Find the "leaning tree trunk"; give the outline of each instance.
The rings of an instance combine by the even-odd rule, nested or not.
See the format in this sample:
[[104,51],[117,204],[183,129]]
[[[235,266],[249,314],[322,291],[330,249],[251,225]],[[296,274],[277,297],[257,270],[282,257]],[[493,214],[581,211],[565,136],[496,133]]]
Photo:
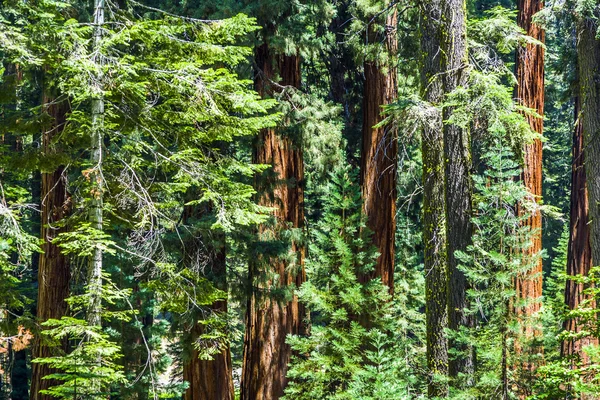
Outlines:
[[[60,248],[52,242],[59,234],[67,230],[61,223],[69,214],[71,207],[70,195],[67,190],[66,174],[63,167],[59,167],[49,172],[41,172],[41,237],[43,242],[42,247],[43,252],[39,254],[38,281],[37,319],[40,324],[50,319],[59,319],[66,314],[67,306],[65,300],[69,295],[70,267],[68,258],[60,252]],[[52,124],[42,133],[42,148],[43,156],[50,156],[55,153],[53,138],[60,134],[65,124],[66,107],[65,103],[56,103],[56,99],[44,93],[43,104],[45,111],[52,119]],[[51,396],[39,394],[39,390],[45,390],[60,383],[55,380],[42,379],[47,375],[56,372],[46,364],[33,363],[32,370],[30,396],[31,400],[51,400]],[[38,335],[33,343],[32,358],[44,358],[56,355],[52,348]]]
[[[579,111],[581,107],[578,96],[575,101],[575,113],[576,123],[573,136],[571,188],[570,203],[570,233],[567,258],[567,277],[576,276],[581,277],[588,276],[592,264],[590,240],[590,231],[588,211],[589,206],[586,181],[584,143],[584,136],[581,122],[579,118]],[[575,358],[584,365],[589,365],[590,361],[589,357],[582,349],[588,345],[598,345],[598,339],[591,336],[580,338],[563,340],[561,347],[561,353],[563,357]],[[586,288],[583,283],[567,278],[565,290],[565,303],[569,310],[577,310],[584,300],[589,303],[585,307],[595,308],[595,299],[583,293]],[[577,318],[567,318],[563,324],[563,330],[576,333],[585,328],[585,323]]]
[[395,234],[396,226],[396,182],[397,172],[396,168],[398,152],[397,148],[397,129],[391,125],[374,127],[382,121],[382,107],[395,101],[397,94],[397,71],[394,63],[398,45],[396,36],[397,14],[396,8],[393,7],[386,18],[383,38],[375,34],[373,24],[369,28],[369,42],[374,43],[384,42],[388,59],[393,60],[387,66],[375,61],[364,62],[363,130],[362,141],[361,176],[363,208],[367,226],[373,234],[373,240],[379,254],[373,273],[362,277],[363,280],[368,280],[379,277],[393,294],[394,284]]
[[443,7],[443,2],[439,0],[430,0],[422,2],[420,15],[422,64],[421,73],[422,96],[431,106],[430,119],[423,129],[422,140],[423,180],[423,229],[426,308],[426,322],[428,378],[428,393],[430,397],[447,397],[448,387],[445,379],[448,374],[448,340],[445,332],[448,327],[447,289],[448,285],[446,227],[446,205],[444,181],[445,177],[444,158],[444,138],[442,116],[436,108],[444,99],[444,86],[439,74],[444,73],[441,48],[442,44],[441,35],[442,27],[441,22]]
[[[286,260],[273,256],[266,256],[259,260],[251,260],[249,278],[255,288],[252,292],[248,301],[241,386],[241,400],[264,400],[277,399],[282,396],[287,382],[287,370],[292,350],[286,342],[287,334],[302,334],[307,331],[305,310],[294,294],[290,300],[275,297],[269,292],[273,286],[292,289],[305,282],[304,259],[304,250],[300,243],[293,242],[290,250],[295,260],[293,266]],[[276,222],[274,227],[262,226],[259,234],[278,238],[278,232],[288,227],[303,228],[303,204],[304,194],[303,157],[300,145],[290,137],[281,135],[274,129],[264,129],[259,136],[254,158],[254,163],[271,165],[270,175],[267,183],[259,183],[259,204],[275,208],[274,215]],[[288,86],[296,88],[300,87],[300,60],[298,56],[273,55],[267,44],[262,44],[256,51],[257,78],[256,85],[258,92],[263,96],[272,95],[276,65],[281,81],[277,88]],[[278,276],[277,282],[273,281],[272,276]]]
[[[448,325],[451,330],[457,331],[462,327],[472,327],[475,320],[464,311],[468,305],[466,294],[468,285],[464,272],[459,268],[460,262],[456,256],[457,251],[466,252],[472,238],[472,196],[473,188],[471,174],[472,165],[470,135],[469,130],[452,124],[444,124],[443,130],[444,144],[446,216],[448,283]],[[442,36],[442,48],[445,55],[442,62],[444,71],[442,79],[444,84],[444,91],[447,95],[459,87],[468,85],[468,63],[466,33],[466,0],[447,0],[443,3],[442,30],[448,33]],[[455,357],[449,360],[449,374],[451,378],[465,377],[468,384],[471,380],[471,375],[474,371],[472,346],[449,339],[449,347],[459,352]],[[443,120],[448,120],[454,111],[451,107],[444,107]]]
[[[189,386],[184,395],[184,400],[234,400],[235,396],[230,348],[228,344],[210,360],[200,359],[200,352],[195,348],[191,349],[189,357],[183,362],[183,379],[188,382]],[[222,232],[207,232],[197,235],[192,228],[190,243],[186,243],[185,248],[187,252],[184,256],[185,263],[189,264],[191,269],[199,268],[193,265],[198,260],[206,259],[208,263],[203,269],[207,277],[216,288],[227,294],[225,238]],[[201,335],[208,333],[204,325],[195,316],[189,337],[189,343],[185,343],[186,346],[193,346],[198,340],[202,340]],[[198,206],[186,206],[184,210],[184,223],[188,223],[191,218],[200,218],[211,213],[211,208],[207,206],[205,211],[198,210]],[[214,302],[210,307],[212,313],[220,314],[221,318],[227,316],[227,299]],[[199,251],[208,254],[198,254]]]
[[[514,316],[520,325],[520,334],[516,337],[514,346],[516,359],[513,365],[517,370],[517,391],[520,398],[525,398],[531,391],[524,383],[529,380],[540,362],[538,354],[542,352],[542,348],[535,342],[542,336],[537,316],[541,308],[542,282],[542,261],[540,254],[542,247],[542,223],[540,210],[536,207],[531,210],[523,207],[519,207],[519,215],[529,214],[521,225],[527,228],[529,246],[523,250],[523,261],[528,269],[515,277],[515,297],[512,305]],[[529,44],[516,50],[516,76],[517,80],[516,99],[520,104],[537,112],[541,116],[525,115],[532,130],[540,134],[543,134],[544,92],[544,49],[542,45]],[[523,149],[524,162],[521,179],[530,195],[529,202],[540,203],[542,193],[542,139],[536,139],[531,143],[526,144]],[[543,0],[519,0],[517,23],[530,36],[544,43],[545,34],[542,28],[532,22],[532,16],[543,8]]]

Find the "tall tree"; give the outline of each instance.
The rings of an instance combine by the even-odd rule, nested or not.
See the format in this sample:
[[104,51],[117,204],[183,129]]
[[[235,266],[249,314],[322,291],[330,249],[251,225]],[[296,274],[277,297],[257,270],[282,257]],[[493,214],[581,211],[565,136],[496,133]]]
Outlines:
[[[460,262],[456,255],[458,251],[465,252],[471,242],[473,230],[471,220],[473,187],[471,175],[472,166],[470,133],[468,129],[454,124],[445,123],[443,128],[444,148],[446,217],[448,281],[448,325],[451,330],[457,331],[462,327],[471,327],[474,319],[466,313],[467,303],[466,293],[468,287],[465,275],[459,268]],[[466,86],[468,82],[468,65],[466,27],[466,0],[447,0],[443,7],[443,30],[448,33],[443,36],[442,48],[444,52],[443,62],[445,71],[442,76],[444,92],[448,94],[460,87]],[[471,374],[474,368],[472,350],[467,344],[451,339],[448,346],[460,352],[449,360],[449,375],[455,378],[462,374]],[[453,107],[443,107],[443,121],[448,120],[452,115]]]
[[[568,278],[572,276],[588,276],[592,263],[590,241],[590,231],[588,210],[589,208],[585,166],[584,138],[582,124],[579,118],[579,111],[581,107],[579,96],[575,100],[575,114],[576,122],[573,136],[572,157],[570,221],[570,231],[567,258],[567,277],[565,291],[565,303],[569,310],[576,310],[585,299],[593,302],[588,306],[595,307],[595,301],[584,294],[585,287],[582,282]],[[589,356],[583,351],[583,347],[598,343],[598,339],[593,337],[569,338],[562,342],[561,355],[568,357],[575,356],[586,365],[590,362]],[[563,328],[567,331],[576,333],[581,331],[583,327],[580,321],[576,318],[568,318],[564,321]]]
[[[425,125],[422,135],[423,181],[423,239],[425,250],[424,264],[425,274],[427,349],[427,363],[429,374],[428,392],[430,397],[443,397],[447,395],[448,388],[443,377],[448,375],[448,341],[445,331],[448,327],[447,289],[448,283],[446,230],[446,206],[444,182],[445,175],[444,160],[444,136],[442,126],[442,117],[437,110],[432,108],[435,113],[430,123]],[[444,3],[438,0],[431,0],[422,3],[420,16],[422,63],[421,76],[421,88],[423,98],[434,107],[440,105],[444,97],[444,86],[439,74],[444,73],[442,55],[441,21]]]
[[[441,114],[436,110],[436,120],[425,127],[422,140],[424,199],[424,227],[427,315],[428,367],[431,375],[449,375],[456,377],[460,373],[472,373],[473,361],[469,347],[453,340],[450,346],[461,351],[452,361],[448,357],[448,339],[445,332],[446,328],[457,330],[470,325],[470,319],[465,312],[467,283],[464,274],[460,269],[456,252],[466,250],[471,240],[472,195],[470,138],[468,129],[449,123],[442,123],[452,116],[452,107],[443,107]],[[466,3],[462,0],[428,1],[422,5],[421,22],[421,43],[423,54],[423,65],[421,83],[425,100],[435,107],[441,107],[446,95],[467,84],[468,76],[468,66],[466,42]],[[429,386],[429,396],[444,396],[448,392],[445,381],[433,378]]]
[[[306,330],[305,322],[306,312],[295,295],[277,298],[271,290],[274,285],[284,290],[298,287],[305,281],[304,260],[304,249],[301,243],[292,240],[290,251],[293,261],[290,265],[290,257],[272,256],[268,255],[262,260],[251,260],[249,277],[251,284],[263,280],[259,275],[266,272],[268,279],[252,292],[248,301],[241,385],[241,400],[277,399],[282,396],[287,382],[287,370],[292,350],[286,342],[287,334],[303,334]],[[270,165],[272,169],[266,183],[267,187],[260,187],[259,205],[274,207],[275,227],[263,225],[259,230],[261,235],[278,234],[289,227],[301,229],[304,221],[303,154],[299,143],[276,129],[269,128],[261,131],[255,151],[254,163]],[[255,63],[257,67],[255,84],[258,92],[264,97],[272,96],[274,92],[286,87],[300,88],[300,56],[276,54],[266,42],[256,49]],[[267,271],[259,271],[259,263],[266,264]],[[279,84],[275,81],[277,74],[280,78]]]
[[596,139],[600,131],[600,90],[599,86],[600,76],[600,42],[597,38],[597,21],[599,12],[591,2],[587,7],[592,8],[588,10],[583,6],[577,21],[577,57],[579,84],[579,94],[581,105],[579,119],[583,133],[585,153],[585,168],[589,200],[591,260],[600,260],[600,141]]
[[386,4],[386,15],[384,29],[376,25],[376,16],[370,16],[371,22],[368,27],[368,43],[384,43],[388,61],[386,66],[379,60],[366,60],[364,65],[363,122],[361,170],[361,179],[363,202],[363,210],[366,217],[366,225],[374,233],[373,240],[380,254],[372,276],[363,277],[368,280],[380,276],[382,281],[393,293],[394,278],[395,237],[396,225],[396,170],[398,153],[397,136],[397,129],[392,125],[376,127],[382,120],[382,107],[395,101],[397,94],[397,71],[395,65],[398,45],[396,37],[397,11],[394,3]]
[[[70,196],[67,190],[66,174],[63,165],[41,173],[41,236],[43,243],[42,248],[43,252],[39,255],[37,320],[42,323],[50,319],[59,319],[66,315],[67,305],[65,300],[69,295],[70,267],[68,259],[53,242],[57,235],[65,231],[64,221],[70,210]],[[56,145],[53,140],[60,135],[66,122],[66,104],[50,94],[46,87],[42,103],[50,121],[42,134],[42,156],[51,159],[56,153]],[[46,364],[33,363],[32,371],[30,399],[50,399],[50,396],[39,394],[40,390],[46,390],[59,382],[43,378],[54,371]],[[52,349],[38,336],[34,342],[32,358],[47,357],[53,355]]]
[[[522,325],[522,331],[525,340],[530,340],[541,335],[532,318],[540,311],[541,306],[542,284],[542,260],[539,255],[542,249],[542,222],[540,210],[536,208],[532,212],[520,211],[529,215],[522,225],[529,227],[532,236],[528,239],[532,244],[525,249],[526,255],[523,260],[528,264],[528,270],[516,276],[515,283],[516,296],[514,302],[514,313]],[[526,117],[531,129],[541,135],[543,131],[544,97],[544,45],[530,43],[525,46],[517,48],[516,57],[516,76],[517,80],[516,99],[521,105],[534,110],[539,115],[527,115]],[[536,138],[530,143],[525,144],[523,149],[524,163],[521,179],[531,195],[531,203],[540,203],[542,192],[542,142],[540,138]],[[545,40],[545,32],[541,27],[533,22],[533,16],[543,8],[544,4],[543,0],[518,0],[517,23],[528,35],[543,44]],[[534,368],[533,364],[525,361],[524,368]],[[516,346],[517,353],[521,352],[521,344],[518,340]]]

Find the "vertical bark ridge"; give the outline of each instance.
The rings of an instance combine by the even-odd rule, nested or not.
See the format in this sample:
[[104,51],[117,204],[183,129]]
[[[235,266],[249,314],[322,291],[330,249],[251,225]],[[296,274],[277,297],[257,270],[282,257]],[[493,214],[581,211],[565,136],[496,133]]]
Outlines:
[[[60,234],[66,231],[66,227],[57,225],[69,215],[71,207],[71,200],[67,188],[66,176],[64,167],[60,166],[53,171],[41,173],[41,237],[43,241],[42,247],[43,253],[39,255],[37,317],[39,323],[52,319],[59,319],[66,314],[67,306],[65,300],[69,295],[70,267],[68,258],[62,254],[59,247],[51,242]],[[53,97],[44,92],[43,104],[45,112],[52,118],[52,122],[42,134],[42,151],[44,156],[50,156],[55,152],[53,140],[63,129],[66,118],[66,104],[57,102]],[[46,380],[42,377],[57,371],[52,369],[46,364],[33,363],[31,381],[30,396],[31,400],[49,400],[53,397],[41,394],[38,392],[61,383],[54,380]],[[34,341],[32,353],[32,358],[42,358],[56,355],[52,348],[48,347],[38,334]],[[66,351],[66,342],[62,348]]]
[[[468,287],[465,275],[459,268],[460,262],[455,255],[457,251],[465,252],[470,244],[473,230],[471,221],[472,213],[472,196],[473,186],[471,178],[472,165],[470,135],[469,130],[452,124],[444,124],[443,130],[444,146],[446,216],[448,283],[448,327],[455,332],[462,327],[472,327],[474,318],[466,314],[465,309],[468,305],[466,293]],[[444,4],[443,30],[448,33],[443,34],[444,66],[445,72],[443,76],[444,92],[448,95],[458,88],[468,84],[468,67],[466,29],[466,5],[464,0],[447,0]],[[472,350],[470,346],[450,340],[449,347],[461,352],[454,358],[449,360],[449,375],[454,378],[462,374],[471,375],[474,368]],[[450,106],[443,109],[443,120],[448,120],[454,111]]]
[[[260,400],[277,399],[282,396],[287,382],[287,367],[291,354],[291,349],[285,341],[288,334],[306,334],[306,311],[295,295],[290,299],[277,299],[269,294],[269,288],[275,283],[270,279],[253,290],[248,301],[241,387],[241,400]],[[272,234],[276,237],[279,231],[288,227],[302,228],[304,219],[303,158],[301,148],[291,137],[279,134],[276,129],[264,129],[259,136],[254,158],[254,163],[271,165],[274,177],[268,184],[268,191],[260,190],[259,204],[275,208],[276,227],[261,226],[259,234]],[[278,85],[300,88],[300,58],[296,56],[285,56],[273,54],[268,45],[263,43],[256,51],[256,64],[259,69],[256,83],[257,91],[263,96],[272,95],[275,66],[281,79]],[[267,265],[269,275],[276,274],[278,278],[277,286],[282,288],[299,286],[305,281],[304,260],[304,249],[301,244],[294,241],[291,246],[290,252],[295,255],[295,266],[275,257],[263,260]],[[260,281],[260,273],[257,261],[250,260],[250,282]]]
[[[391,125],[375,128],[382,120],[382,107],[395,101],[397,97],[397,71],[395,65],[384,66],[374,61],[366,61],[364,65],[363,130],[362,141],[361,176],[363,204],[363,211],[366,217],[366,225],[373,233],[373,240],[379,254],[373,273],[368,276],[361,277],[364,281],[379,277],[393,295],[394,281],[394,270],[396,215],[397,144],[397,129]],[[398,46],[396,37],[397,13],[395,7],[386,18],[386,25],[384,43],[393,64]],[[370,42],[379,42],[382,40],[370,32]]]
[[[581,107],[578,96],[575,101],[575,113],[576,123],[573,135],[570,207],[570,233],[567,258],[567,276],[588,276],[592,265],[588,208],[588,197],[586,180],[584,142],[582,125],[579,119],[579,111]],[[590,361],[589,357],[582,349],[587,346],[599,344],[597,338],[589,336],[582,338],[564,340],[561,345],[561,356],[575,358],[584,365],[589,365]],[[569,310],[577,310],[583,301],[590,301],[587,307],[596,308],[595,300],[586,296],[583,292],[586,288],[583,284],[567,278],[565,290],[565,303]],[[564,321],[563,326],[564,330],[576,333],[583,329],[585,323],[577,318],[569,318]]]
[[[515,298],[513,306],[514,315],[521,324],[521,335],[515,342],[515,352],[517,356],[526,356],[519,367],[526,371],[534,371],[538,363],[535,359],[536,354],[543,350],[535,345],[524,354],[524,344],[541,336],[541,331],[536,317],[541,308],[542,284],[542,260],[539,254],[542,249],[542,222],[540,210],[536,208],[522,224],[529,228],[531,245],[523,250],[524,262],[532,265],[527,271],[517,275],[515,279]],[[516,62],[516,76],[517,80],[516,99],[522,105],[534,110],[542,117],[544,113],[544,48],[540,45],[529,44],[517,49]],[[541,203],[542,187],[542,140],[536,139],[531,143],[526,144],[523,149],[524,163],[521,179],[530,194],[532,202]],[[543,43],[545,39],[545,33],[543,29],[532,22],[532,17],[544,7],[543,0],[518,0],[517,24],[530,36]],[[543,118],[527,114],[526,118],[532,130],[540,134],[543,134]],[[520,387],[521,397],[527,394],[527,388]],[[520,208],[518,213],[522,214],[526,211]]]
[[[446,229],[446,206],[444,181],[445,177],[444,158],[444,141],[442,117],[438,110],[431,108],[431,122],[424,126],[422,137],[423,181],[423,232],[426,308],[427,359],[429,378],[427,394],[431,397],[446,397],[448,393],[447,383],[437,378],[448,376],[448,340],[445,331],[448,327],[448,300],[447,291],[448,283]],[[422,61],[421,78],[422,97],[433,106],[437,106],[442,102],[444,95],[443,82],[439,77],[443,70],[441,31],[442,8],[443,4],[440,0],[431,0],[422,3],[420,16]]]

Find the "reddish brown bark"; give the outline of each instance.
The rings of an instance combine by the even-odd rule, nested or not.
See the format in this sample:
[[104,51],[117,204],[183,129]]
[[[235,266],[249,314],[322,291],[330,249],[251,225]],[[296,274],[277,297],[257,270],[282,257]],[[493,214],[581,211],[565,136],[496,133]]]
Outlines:
[[[183,379],[190,384],[184,395],[184,400],[235,400],[235,394],[232,373],[232,366],[231,355],[229,345],[218,354],[214,355],[212,360],[202,360],[198,350],[193,349],[190,358],[184,363],[183,370]],[[192,341],[196,341],[204,332],[204,326],[197,322],[192,329]],[[227,313],[227,301],[218,301],[213,304],[212,310],[217,313]],[[223,256],[223,267],[225,266]]]
[[[58,246],[51,242],[61,233],[67,229],[58,224],[68,216],[71,206],[70,196],[67,190],[66,176],[63,167],[59,167],[53,171],[41,173],[41,236],[43,243],[39,261],[38,278],[38,289],[37,318],[39,323],[52,319],[59,319],[66,314],[67,306],[65,300],[69,295],[70,269],[68,258],[62,254]],[[44,110],[53,120],[42,135],[42,148],[43,156],[50,156],[56,151],[52,140],[63,130],[67,112],[65,103],[56,103],[53,97],[45,95],[43,100]],[[53,380],[46,380],[42,378],[54,371],[46,365],[34,363],[32,372],[30,398],[38,400],[49,399],[53,398],[38,392],[61,383]],[[53,349],[45,343],[43,337],[37,336],[34,342],[32,358],[48,357],[56,354],[61,349]]]
[[[542,293],[542,260],[538,255],[542,248],[541,237],[542,220],[540,211],[535,209],[523,224],[532,231],[531,244],[525,251],[525,262],[534,262],[530,270],[518,276],[515,283],[516,295],[517,299],[515,309],[516,316],[523,321],[527,321],[539,311],[541,306],[540,297]],[[516,68],[517,86],[516,97],[521,105],[534,109],[541,117],[544,111],[544,50],[542,46],[530,45],[518,49]],[[524,165],[521,179],[532,196],[530,200],[540,203],[542,191],[542,143],[539,138],[524,146]],[[545,39],[545,33],[540,27],[532,23],[532,16],[543,8],[543,1],[537,0],[519,0],[518,24],[532,37],[543,43]],[[527,115],[527,120],[534,131],[541,134],[543,130],[543,118]],[[539,330],[531,324],[525,322],[523,330],[527,338],[531,338],[540,334]]]
[[[588,276],[592,263],[592,256],[590,243],[589,208],[584,161],[584,141],[582,125],[578,119],[580,107],[579,98],[577,98],[575,110],[576,124],[573,136],[570,217],[570,234],[568,247],[567,270],[567,276]],[[584,347],[599,343],[597,338],[589,336],[584,338],[576,339],[569,339],[562,342],[561,351],[562,356],[578,358],[584,365],[588,365],[590,361],[589,356],[583,351]],[[577,309],[583,301],[591,301],[588,306],[595,309],[595,300],[582,293],[585,289],[584,284],[567,278],[565,290],[565,303],[570,311]],[[567,331],[575,333],[580,332],[584,327],[583,322],[576,318],[571,318],[564,321],[563,328]]]
[[[228,344],[217,354],[213,355],[211,360],[204,360],[200,358],[200,352],[194,347],[190,348],[189,355],[184,361],[183,366],[183,379],[190,384],[184,395],[184,400],[235,400],[235,394],[233,380],[231,354]],[[198,232],[193,228],[201,225],[200,221],[203,217],[211,214],[213,209],[209,206],[202,208],[198,206],[186,206],[184,209],[183,222],[190,225],[185,241],[184,262],[192,269],[197,269],[198,260],[207,260],[207,265],[203,267],[204,274],[216,288],[226,293],[228,292],[225,243],[223,232],[212,232],[202,231]],[[207,334],[205,325],[195,316],[193,323],[189,325],[189,330],[184,333],[186,346],[195,344],[203,340],[202,335]],[[227,299],[212,303],[210,312],[226,317],[227,311]]]
[[397,134],[396,128],[390,125],[375,128],[382,120],[382,107],[391,103],[397,98],[397,73],[393,57],[397,52],[397,41],[395,33],[397,22],[397,12],[394,8],[386,18],[385,38],[370,33],[370,42],[383,42],[392,62],[386,66],[374,61],[364,62],[363,130],[362,142],[361,175],[363,210],[367,220],[366,225],[373,233],[373,241],[378,250],[379,254],[373,273],[362,279],[368,280],[379,276],[384,284],[388,286],[393,294],[396,217],[396,198]]
[[[306,311],[295,295],[285,299],[277,299],[269,294],[269,289],[275,285],[281,288],[292,288],[300,285],[305,281],[304,260],[304,249],[300,244],[293,242],[290,250],[295,256],[295,266],[280,258],[266,256],[261,260],[251,260],[250,280],[256,287],[248,300],[243,364],[240,395],[242,400],[267,400],[281,397],[287,383],[287,367],[291,354],[291,349],[285,342],[287,334],[302,334],[306,332]],[[259,233],[263,236],[277,238],[280,231],[288,227],[303,228],[303,203],[304,199],[303,182],[303,158],[301,149],[291,137],[279,134],[276,129],[265,129],[260,133],[254,157],[254,163],[272,165],[271,176],[266,183],[261,183],[259,204],[275,208],[274,215],[277,221],[274,227],[262,226]],[[281,86],[291,86],[296,88],[300,87],[300,60],[298,56],[282,56],[273,54],[266,43],[256,51],[256,63],[258,67],[256,85],[258,92],[263,96],[269,96],[273,90],[279,90]],[[275,65],[281,82],[274,85]],[[263,283],[261,276],[278,276],[277,283],[271,277]],[[262,263],[268,271],[259,271]]]

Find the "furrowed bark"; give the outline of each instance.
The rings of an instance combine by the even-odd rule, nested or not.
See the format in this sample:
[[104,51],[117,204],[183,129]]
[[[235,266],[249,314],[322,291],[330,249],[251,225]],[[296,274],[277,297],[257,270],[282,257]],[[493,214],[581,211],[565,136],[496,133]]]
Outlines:
[[581,112],[579,117],[584,139],[585,157],[585,168],[589,200],[590,240],[592,260],[600,260],[600,141],[598,137],[600,133],[600,42],[596,39],[597,31],[596,21],[580,15],[577,25],[577,49]]
[[[269,294],[269,288],[275,283],[270,279],[253,290],[248,301],[241,386],[241,400],[264,400],[277,399],[282,396],[287,382],[287,367],[291,354],[291,348],[285,342],[287,334],[303,334],[307,332],[306,311],[295,295],[289,300],[277,299]],[[260,133],[254,157],[254,163],[271,165],[275,177],[260,190],[259,204],[275,208],[274,215],[277,222],[274,228],[261,225],[260,234],[273,233],[276,237],[279,231],[288,228],[303,228],[303,206],[304,194],[303,157],[301,149],[289,136],[280,135],[276,129],[265,129]],[[285,56],[273,54],[268,45],[263,43],[256,51],[257,78],[255,83],[258,93],[265,97],[270,95],[281,86],[300,87],[300,60],[298,56]],[[290,251],[295,257],[295,265],[291,266],[287,261],[273,257],[262,261],[267,265],[266,275],[277,274],[279,280],[276,284],[282,288],[294,288],[301,285],[305,280],[304,261],[304,249],[299,243],[293,242]],[[251,260],[249,277],[254,286],[260,281],[262,273],[256,260]],[[276,74],[275,66],[282,81],[273,88],[272,82]]]
[[365,281],[379,277],[393,295],[394,285],[394,260],[395,254],[397,157],[397,129],[391,125],[375,128],[382,120],[382,107],[395,101],[397,97],[397,68],[392,64],[398,47],[396,36],[397,12],[394,6],[386,17],[384,37],[379,37],[373,31],[373,25],[369,27],[369,42],[374,43],[383,42],[392,62],[387,66],[375,61],[365,61],[364,66],[363,127],[362,143],[361,176],[363,207],[367,226],[373,233],[373,241],[378,250],[379,254],[373,273],[360,278]]
[[[531,265],[529,270],[518,275],[515,280],[516,293],[513,308],[514,315],[521,324],[521,336],[516,338],[515,351],[517,356],[525,357],[520,366],[525,371],[534,371],[539,361],[535,360],[536,354],[543,350],[537,346],[532,347],[524,354],[523,344],[541,336],[541,330],[536,317],[541,308],[542,282],[542,260],[539,254],[542,249],[542,221],[539,209],[534,209],[523,223],[531,231],[530,245],[524,252],[524,262]],[[516,66],[516,76],[517,80],[516,99],[521,105],[533,109],[542,117],[544,112],[544,48],[540,45],[529,45],[517,49]],[[530,201],[540,203],[542,192],[542,141],[536,138],[532,143],[526,144],[523,149],[524,163],[521,179],[531,196]],[[532,22],[532,16],[543,8],[543,0],[519,0],[517,21],[519,26],[525,30],[527,34],[543,43],[545,39],[545,34],[542,28]],[[525,116],[533,131],[543,134],[543,118],[531,115]],[[527,388],[521,387],[521,398],[529,392]],[[519,208],[519,214],[530,212]]]
[[[448,385],[444,379],[448,374],[448,340],[445,331],[448,327],[447,288],[448,284],[446,228],[446,207],[444,181],[445,177],[444,158],[444,138],[442,117],[437,110],[432,109],[430,120],[424,127],[422,135],[423,182],[423,227],[426,308],[427,358],[429,379],[428,384],[428,393],[430,397],[446,397],[448,393]],[[421,77],[422,97],[434,107],[442,102],[444,95],[444,85],[438,74],[443,72],[443,63],[440,50],[442,43],[440,35],[443,4],[440,0],[430,0],[422,3],[420,13],[422,63]]]
[[[573,135],[570,207],[570,233],[567,258],[567,276],[588,276],[592,265],[588,208],[589,208],[586,180],[584,142],[583,127],[578,115],[581,108],[579,97],[575,99],[575,116],[576,122]],[[598,339],[592,336],[581,338],[564,340],[561,345],[561,356],[577,360],[586,366],[590,364],[590,358],[582,349],[588,345],[598,345]],[[567,278],[565,290],[565,303],[569,310],[577,310],[584,301],[588,302],[587,307],[596,308],[595,299],[583,293],[586,288],[584,284]],[[563,330],[575,333],[580,332],[585,326],[585,322],[577,318],[569,318],[564,321]]]
[[[600,42],[596,37],[598,33],[597,20],[579,14],[577,22],[577,63],[578,67],[580,112],[578,118],[583,137],[583,146],[585,150],[585,173],[588,195],[588,214],[589,240],[591,255],[590,265],[600,259],[600,142],[598,138],[600,134]],[[584,346],[584,342],[576,345]],[[596,18],[599,13],[596,9]]]
[[[459,269],[460,262],[456,256],[457,251],[465,252],[470,244],[473,231],[471,220],[472,216],[472,198],[473,186],[471,178],[472,164],[470,130],[451,124],[444,124],[443,130],[444,142],[446,217],[448,280],[448,325],[451,330],[457,331],[462,327],[472,327],[475,319],[465,313],[468,304],[466,293],[468,286],[464,272]],[[444,85],[444,93],[449,94],[459,87],[468,85],[468,64],[466,30],[466,5],[464,0],[446,0],[443,5],[442,30],[448,33],[442,35],[443,65],[445,72],[442,78]],[[449,376],[456,379],[460,374],[466,375],[466,383],[470,382],[470,375],[474,372],[473,351],[472,346],[449,339],[449,347],[461,352],[455,357],[449,360]],[[454,111],[451,107],[444,107],[443,120],[448,120]]]
[[[70,266],[68,258],[60,252],[60,248],[52,242],[59,234],[66,231],[66,227],[58,225],[69,215],[71,208],[71,199],[67,189],[66,175],[64,167],[60,166],[53,171],[41,173],[41,237],[43,241],[42,247],[43,253],[39,254],[38,281],[37,319],[40,324],[50,319],[59,319],[66,314],[67,306],[65,299],[69,296]],[[46,112],[52,119],[51,125],[42,133],[42,151],[44,156],[49,156],[55,152],[53,140],[63,129],[66,117],[66,105],[62,103],[55,103],[56,99],[45,93],[43,103]],[[32,370],[30,396],[30,400],[51,400],[51,396],[39,394],[40,390],[45,390],[61,383],[55,380],[42,379],[47,375],[56,372],[46,364],[32,363]],[[32,353],[32,358],[43,358],[55,355],[57,350],[50,347],[45,343],[43,338],[37,335],[34,341]],[[62,350],[66,350],[66,343],[63,343]]]

